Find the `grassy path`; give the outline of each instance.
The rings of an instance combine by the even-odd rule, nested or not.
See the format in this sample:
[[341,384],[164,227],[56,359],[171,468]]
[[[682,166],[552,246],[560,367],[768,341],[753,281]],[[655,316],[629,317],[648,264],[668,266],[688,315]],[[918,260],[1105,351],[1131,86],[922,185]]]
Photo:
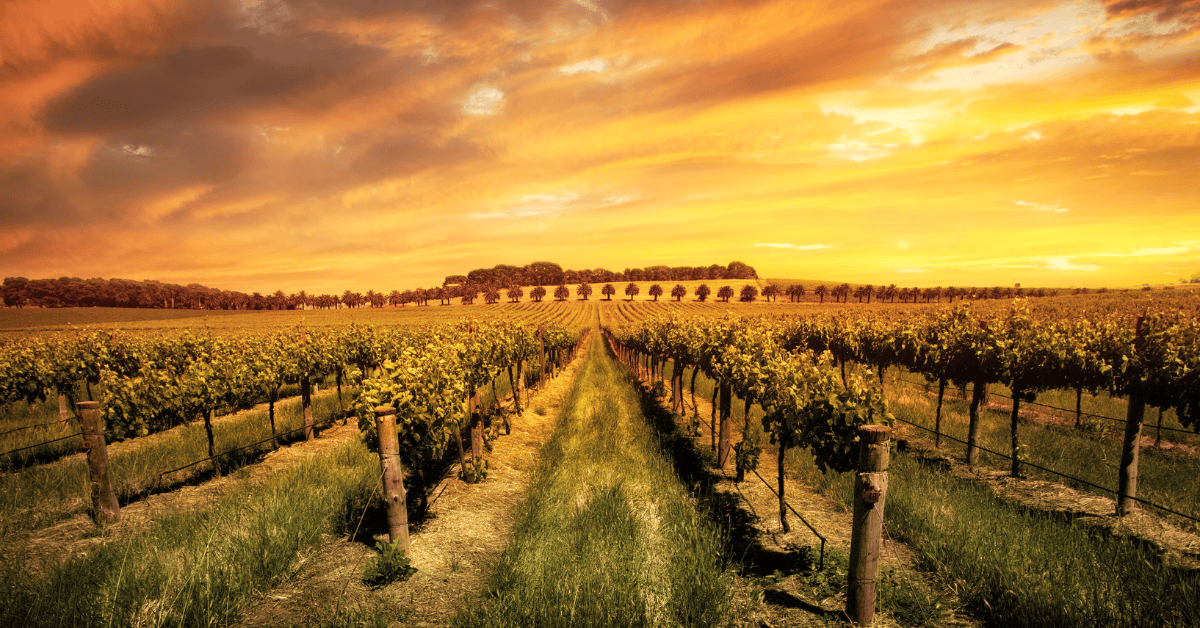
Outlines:
[[642,414],[639,397],[599,336],[595,334],[576,383],[564,406],[556,430],[543,450],[526,498],[517,509],[512,536],[489,581],[489,599],[454,619],[457,626],[699,626],[725,623],[729,599],[729,579],[720,566],[721,534],[694,506],[694,501],[675,475],[669,458],[660,451],[655,433]]

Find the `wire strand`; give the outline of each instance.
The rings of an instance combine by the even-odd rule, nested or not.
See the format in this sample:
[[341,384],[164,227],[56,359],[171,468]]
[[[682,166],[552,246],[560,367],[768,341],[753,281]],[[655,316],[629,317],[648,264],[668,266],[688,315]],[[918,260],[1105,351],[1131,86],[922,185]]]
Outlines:
[[[1021,465],[1035,468],[1051,474],[1111,493],[1120,496],[1116,490],[1047,468],[1032,462],[1020,461]],[[1129,499],[1180,517],[1200,523],[1200,517],[1191,515],[1133,496],[1125,496]],[[977,444],[976,447],[980,450],[1007,460],[1011,461],[1014,459],[1009,455],[994,451]],[[932,429],[897,417],[895,420],[932,433],[937,433]],[[942,432],[942,437],[965,445],[969,443]]]

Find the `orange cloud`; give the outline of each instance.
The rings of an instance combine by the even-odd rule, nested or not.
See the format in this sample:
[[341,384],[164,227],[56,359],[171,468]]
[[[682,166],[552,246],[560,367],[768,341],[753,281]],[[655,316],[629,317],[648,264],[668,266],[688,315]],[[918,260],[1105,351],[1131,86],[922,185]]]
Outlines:
[[698,264],[740,258],[768,274],[900,283],[1125,282],[1199,262],[1194,247],[1173,243],[1196,229],[1194,157],[1200,144],[1200,70],[1189,43],[1195,31],[1195,2],[906,2],[891,0],[834,4],[788,0],[677,2],[500,0],[405,3],[261,0],[82,4],[55,1],[9,3],[0,26],[0,219],[9,271],[27,276],[108,275],[204,283],[243,290],[326,290],[427,284],[474,267],[546,259],[577,267]]

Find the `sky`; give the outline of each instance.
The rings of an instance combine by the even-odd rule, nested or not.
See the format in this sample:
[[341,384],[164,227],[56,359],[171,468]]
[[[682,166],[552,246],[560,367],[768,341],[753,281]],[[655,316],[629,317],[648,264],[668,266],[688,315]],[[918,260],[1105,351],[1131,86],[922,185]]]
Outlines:
[[763,276],[904,285],[1121,286],[1172,283],[1200,272],[1200,0],[1007,1],[607,0],[5,0],[0,3],[0,276],[148,279],[247,291],[331,292],[428,286],[475,268],[548,260],[575,269],[749,263]]

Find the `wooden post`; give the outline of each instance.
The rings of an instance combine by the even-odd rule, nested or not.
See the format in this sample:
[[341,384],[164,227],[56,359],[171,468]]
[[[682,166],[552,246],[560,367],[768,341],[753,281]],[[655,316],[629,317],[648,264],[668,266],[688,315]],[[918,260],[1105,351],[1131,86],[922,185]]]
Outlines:
[[87,459],[92,502],[92,518],[97,525],[101,526],[117,522],[120,518],[120,507],[113,490],[109,469],[109,463],[99,407],[99,402],[91,401],[77,402],[80,413],[80,424],[83,435],[83,447],[87,454]]
[[396,410],[392,407],[380,407],[375,409],[376,424],[379,441],[379,453],[383,478],[383,494],[387,509],[389,541],[394,543],[399,538],[406,553],[409,548],[408,523],[406,504],[406,492],[403,484],[402,467],[399,459],[398,442],[395,419]]
[[728,464],[732,447],[731,438],[732,425],[731,412],[731,385],[723,381],[719,386],[719,408],[720,418],[718,452],[718,464],[721,470],[725,470]]
[[541,390],[543,388],[546,371],[546,359],[544,339],[544,324],[539,324],[538,329],[539,361],[540,367],[538,383],[538,389]]
[[880,551],[880,540],[888,482],[888,466],[891,429],[886,426],[866,425],[859,428],[860,447],[858,469],[855,480],[854,503],[846,611],[851,620],[861,626],[869,626],[873,620],[876,598],[876,581]]
[[[59,388],[59,423],[66,425],[71,419],[71,413],[70,409],[67,409],[67,396],[60,386]],[[1159,417],[1162,417],[1163,412],[1159,412]]]
[[969,408],[969,420],[966,457],[968,465],[973,467],[978,464],[980,451],[978,446],[979,434],[981,428],[980,411],[986,402],[988,386],[987,382],[977,381],[973,384],[971,402]]
[[[314,425],[312,407],[311,403],[313,388],[312,384],[307,373],[301,377],[301,390],[304,424],[304,432],[306,441],[314,439]],[[307,330],[301,330],[301,345],[308,345],[308,337]]]
[[482,458],[483,452],[483,425],[481,407],[481,397],[480,393],[472,388],[469,392],[470,396],[468,400],[468,411],[472,457],[474,459]]
[[[1140,454],[1140,439],[1144,421],[1145,399],[1140,388],[1135,386],[1129,393],[1126,422],[1120,462],[1118,470],[1118,485],[1117,516],[1130,515],[1134,510],[1135,502],[1132,498],[1137,496],[1138,469]],[[1143,326],[1144,316],[1137,318],[1135,333],[1135,347],[1139,346],[1144,333]],[[1137,373],[1139,380],[1142,373]]]

